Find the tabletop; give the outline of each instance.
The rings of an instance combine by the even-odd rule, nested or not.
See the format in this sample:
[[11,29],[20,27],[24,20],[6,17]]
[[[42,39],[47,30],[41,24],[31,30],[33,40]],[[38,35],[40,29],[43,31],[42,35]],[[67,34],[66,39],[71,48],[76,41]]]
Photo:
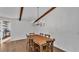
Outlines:
[[31,37],[35,43],[39,44],[40,45],[44,44],[44,42],[45,44],[47,40],[53,40],[51,38],[47,38],[47,37],[36,34],[37,35],[31,35]]

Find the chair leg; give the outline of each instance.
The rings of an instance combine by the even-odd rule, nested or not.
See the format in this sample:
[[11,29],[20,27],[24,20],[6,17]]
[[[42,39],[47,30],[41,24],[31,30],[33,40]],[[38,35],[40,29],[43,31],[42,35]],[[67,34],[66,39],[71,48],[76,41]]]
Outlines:
[[43,46],[40,46],[40,52],[43,52]]
[[53,52],[53,42],[51,42],[51,47],[50,45],[51,49],[51,52]]

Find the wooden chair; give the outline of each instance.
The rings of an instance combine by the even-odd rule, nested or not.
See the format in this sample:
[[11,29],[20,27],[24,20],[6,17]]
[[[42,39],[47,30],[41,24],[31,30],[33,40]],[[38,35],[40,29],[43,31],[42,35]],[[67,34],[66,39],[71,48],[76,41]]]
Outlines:
[[29,41],[29,52],[40,52],[40,48],[38,44],[37,46],[36,42],[35,44],[32,38],[30,38]]
[[49,34],[45,34],[45,37],[50,38],[50,35]]
[[27,39],[30,35],[26,34]]
[[33,39],[29,39],[29,52],[33,52],[34,50],[34,44]]
[[41,33],[39,34],[43,36],[45,34]]
[[34,35],[36,33],[29,33],[29,35]]
[[35,43],[34,44],[34,52],[40,52],[40,46]]
[[55,40],[55,39],[51,40],[48,40],[46,43],[46,51],[49,52],[53,52],[53,44]]

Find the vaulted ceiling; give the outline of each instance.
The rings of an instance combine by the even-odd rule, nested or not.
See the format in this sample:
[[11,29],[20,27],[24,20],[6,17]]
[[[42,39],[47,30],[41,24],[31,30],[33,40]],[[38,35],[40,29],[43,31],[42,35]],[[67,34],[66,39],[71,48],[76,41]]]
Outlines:
[[[36,19],[49,9],[48,7],[38,7],[40,8],[34,7],[24,7],[23,11],[22,20],[27,19],[25,20],[30,19]],[[21,7],[0,7],[0,17],[4,17],[18,19],[19,21],[20,8]],[[39,12],[39,16],[38,14]]]
[[14,8],[10,7],[0,7],[0,17],[4,17],[13,18],[17,18],[18,16],[18,14],[19,8],[15,8],[14,6]]

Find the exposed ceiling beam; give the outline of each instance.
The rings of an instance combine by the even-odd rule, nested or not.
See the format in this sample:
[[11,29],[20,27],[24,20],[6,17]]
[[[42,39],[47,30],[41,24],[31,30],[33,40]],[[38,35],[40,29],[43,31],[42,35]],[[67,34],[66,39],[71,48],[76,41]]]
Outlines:
[[21,21],[22,16],[23,12],[23,8],[25,7],[21,7],[20,10],[19,21]]
[[40,18],[42,18],[48,14],[49,13],[57,7],[51,7],[51,8],[38,18],[33,22],[35,23],[40,20],[42,19]]

